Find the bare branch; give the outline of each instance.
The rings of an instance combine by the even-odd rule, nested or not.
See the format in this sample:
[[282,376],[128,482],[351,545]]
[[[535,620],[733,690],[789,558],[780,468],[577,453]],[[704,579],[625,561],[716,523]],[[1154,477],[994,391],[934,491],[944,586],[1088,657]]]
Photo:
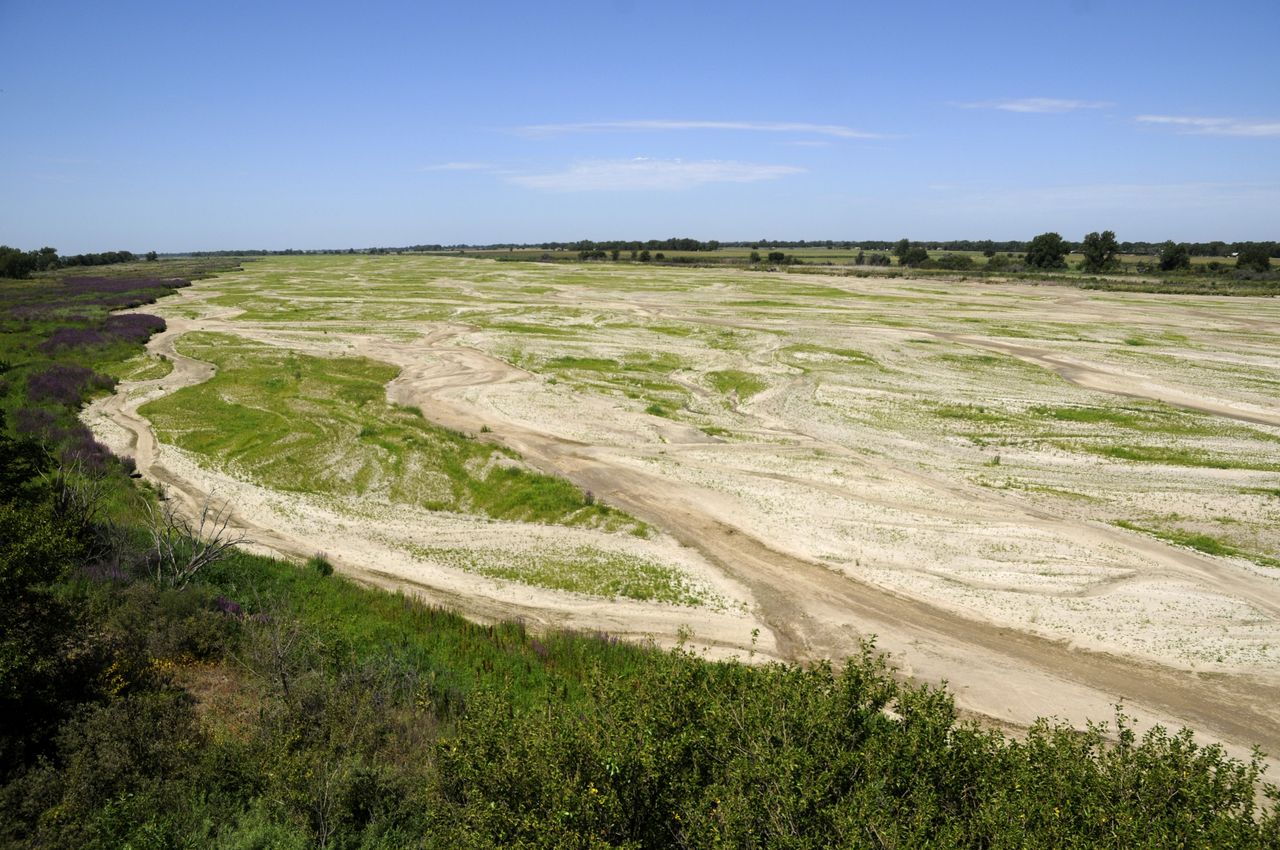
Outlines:
[[179,589],[185,588],[202,569],[226,557],[230,549],[246,540],[245,534],[230,531],[231,507],[226,503],[215,509],[211,495],[205,498],[193,524],[179,514],[171,502],[166,501],[158,511],[148,503],[149,524],[152,546],[154,578],[159,583]]

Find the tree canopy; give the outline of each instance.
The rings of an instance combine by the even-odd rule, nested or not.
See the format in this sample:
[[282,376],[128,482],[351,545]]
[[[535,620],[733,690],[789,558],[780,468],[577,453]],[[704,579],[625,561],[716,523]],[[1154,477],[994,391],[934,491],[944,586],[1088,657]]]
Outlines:
[[1166,241],[1161,247],[1159,254],[1159,266],[1162,271],[1172,271],[1191,268],[1191,256],[1189,248],[1185,243],[1176,243],[1172,241]]
[[1082,269],[1087,272],[1096,273],[1114,270],[1119,264],[1119,246],[1113,231],[1108,230],[1100,233],[1094,232],[1087,234],[1084,238],[1082,245],[1084,257]]
[[1265,243],[1250,243],[1239,251],[1237,259],[1237,268],[1261,272],[1267,272],[1271,267],[1271,251]]
[[1069,249],[1067,244],[1057,232],[1046,232],[1035,237],[1027,247],[1025,261],[1028,266],[1040,269],[1062,269],[1066,268],[1065,258]]

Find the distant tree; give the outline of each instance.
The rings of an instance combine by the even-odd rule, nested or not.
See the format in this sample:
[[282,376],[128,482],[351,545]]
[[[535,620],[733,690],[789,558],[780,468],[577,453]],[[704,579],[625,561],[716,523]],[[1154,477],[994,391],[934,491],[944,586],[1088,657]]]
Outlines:
[[1191,256],[1188,246],[1184,243],[1176,243],[1167,240],[1161,247],[1159,254],[1159,266],[1161,271],[1173,271],[1185,269],[1189,269],[1191,265]]
[[866,256],[866,264],[870,266],[890,266],[892,263],[891,257],[887,254],[881,253],[873,253]]
[[768,253],[768,262],[772,264],[780,264],[786,262],[786,256],[784,252],[778,251],[773,251]]
[[924,265],[929,259],[928,250],[922,246],[912,246],[907,248],[904,252],[898,254],[899,260],[899,264],[906,267],[918,267]]
[[19,249],[4,245],[0,245],[0,277],[20,279],[25,278],[36,268],[36,252],[24,252]]
[[975,263],[972,257],[967,254],[953,253],[946,253],[932,262],[932,266],[942,269],[957,270],[965,270],[972,269]]
[[1068,246],[1057,232],[1046,232],[1035,237],[1029,244],[1026,251],[1025,261],[1028,266],[1039,269],[1062,269],[1066,268],[1065,258],[1068,252]]
[[618,261],[620,254],[620,249],[615,248],[610,251],[610,256],[612,261]]
[[903,238],[896,243],[893,250],[893,254],[901,260],[910,249],[911,244],[909,239]]
[[1096,273],[1112,270],[1118,266],[1119,247],[1113,231],[1108,230],[1100,233],[1096,232],[1089,233],[1084,238],[1082,245],[1084,257],[1082,268],[1085,272]]
[[857,254],[854,259],[854,265],[860,266],[865,264],[866,259],[864,251],[860,248]]
[[42,271],[58,268],[61,264],[56,248],[45,246],[35,253],[34,261],[36,271]]
[[642,262],[651,262],[651,257],[650,253],[647,249],[640,251],[639,260]]
[[654,256],[654,261],[662,261],[666,259],[664,252],[657,252]]
[[148,252],[145,256],[146,261],[150,262],[154,262],[158,260],[158,255],[156,251],[153,250]]
[[1239,251],[1236,265],[1237,269],[1265,272],[1271,268],[1271,261],[1270,252],[1266,244],[1252,243],[1246,246],[1242,246]]
[[755,250],[752,250],[749,256],[749,262],[752,264],[758,264],[761,259],[759,252]]

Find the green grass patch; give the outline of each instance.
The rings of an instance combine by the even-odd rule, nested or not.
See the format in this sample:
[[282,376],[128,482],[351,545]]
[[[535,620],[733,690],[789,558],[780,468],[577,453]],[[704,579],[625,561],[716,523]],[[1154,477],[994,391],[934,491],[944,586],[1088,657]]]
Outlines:
[[481,514],[498,519],[603,527],[608,530],[634,530],[644,526],[619,511],[596,503],[567,481],[520,468],[509,451],[427,423],[417,410],[388,404],[384,387],[399,371],[392,366],[359,357],[316,358],[217,334],[187,334],[178,345],[184,354],[213,363],[218,371],[212,379],[142,406],[140,412],[154,422],[159,436],[217,466],[273,489],[336,496],[379,497],[432,509]]
[[496,322],[486,321],[478,325],[487,330],[500,331],[510,333],[550,337],[562,339],[571,339],[576,338],[578,334],[566,330],[561,327],[557,327],[520,322],[512,322],[500,321]]
[[719,392],[726,394],[735,393],[739,399],[746,399],[768,388],[768,383],[758,375],[738,370],[721,370],[708,372],[706,377],[711,386]]
[[619,361],[613,359],[571,356],[562,356],[546,361],[544,368],[555,370],[569,370],[598,372],[608,374],[616,373],[624,368]]
[[869,354],[852,348],[819,346],[815,344],[803,343],[783,347],[779,353],[791,364],[803,368],[816,362],[829,361],[843,365],[859,365],[880,367],[881,363]]
[[1010,417],[982,406],[967,404],[935,404],[929,409],[932,414],[941,418],[960,420],[984,424],[1001,424],[1009,422]]
[[1062,447],[1070,449],[1075,448],[1106,457],[1127,461],[1213,469],[1245,469],[1267,471],[1280,471],[1280,464],[1264,461],[1257,461],[1228,457],[1195,449],[1171,446],[1090,445],[1086,444],[1076,447],[1068,445]]
[[1029,409],[1029,413],[1057,421],[1093,424],[1108,424],[1132,428],[1140,428],[1150,420],[1146,417],[1123,409],[1091,407],[1060,407],[1036,406]]
[[1182,531],[1175,529],[1159,529],[1146,527],[1127,521],[1116,521],[1114,525],[1133,531],[1150,535],[1167,542],[1213,556],[1243,558],[1263,566],[1280,567],[1280,559],[1267,556],[1250,553],[1219,539],[1206,534]]
[[1271,496],[1269,497],[1280,499],[1280,488],[1261,488],[1247,487],[1240,490],[1241,494]]
[[105,364],[101,367],[102,372],[122,381],[141,381],[156,380],[167,376],[173,371],[173,363],[164,357],[144,352],[123,361]]

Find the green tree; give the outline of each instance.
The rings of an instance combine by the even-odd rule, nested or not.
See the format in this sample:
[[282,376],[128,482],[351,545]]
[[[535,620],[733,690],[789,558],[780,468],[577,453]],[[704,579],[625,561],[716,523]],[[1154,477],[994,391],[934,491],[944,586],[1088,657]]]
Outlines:
[[35,254],[34,262],[36,271],[43,271],[51,269],[57,269],[60,265],[60,260],[56,248],[46,246],[41,248]]
[[1084,237],[1083,244],[1084,260],[1081,268],[1087,272],[1096,273],[1114,270],[1119,264],[1119,246],[1113,231],[1108,230],[1100,233],[1096,232],[1089,233]]
[[909,240],[904,238],[898,241],[894,246],[893,253],[898,259],[901,266],[914,267],[922,265],[928,258],[928,250],[922,246],[913,246]]
[[1262,272],[1267,272],[1271,267],[1271,261],[1270,252],[1266,244],[1252,243],[1241,248],[1238,254],[1236,268]]
[[146,261],[150,262],[154,262],[158,260],[158,255],[156,251],[153,250],[148,252],[145,256]]
[[36,267],[36,252],[27,252],[5,245],[0,245],[0,278],[12,278],[19,279],[26,278]]
[[1029,244],[1026,252],[1025,261],[1027,265],[1033,268],[1048,270],[1066,268],[1065,258],[1068,252],[1068,248],[1061,235],[1055,232],[1046,232],[1035,237]]
[[1173,271],[1185,269],[1189,269],[1191,265],[1191,258],[1188,246],[1184,243],[1175,243],[1170,240],[1162,244],[1159,256],[1159,266],[1161,271]]
[[1013,265],[1013,261],[1009,254],[996,254],[994,253],[988,260],[984,268],[988,271],[1004,271],[1009,269]]
[[922,246],[911,246],[899,256],[900,265],[907,267],[917,267],[921,266],[929,260],[928,250]]

